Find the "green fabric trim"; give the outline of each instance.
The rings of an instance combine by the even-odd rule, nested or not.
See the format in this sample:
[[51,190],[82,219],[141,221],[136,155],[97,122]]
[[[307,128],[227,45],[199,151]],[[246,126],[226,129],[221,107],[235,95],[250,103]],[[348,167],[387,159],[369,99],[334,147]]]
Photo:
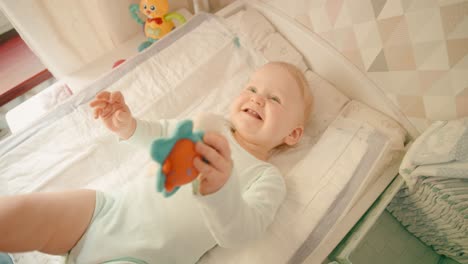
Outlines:
[[186,21],[185,17],[180,14],[176,12],[173,12],[166,14],[164,17],[165,20],[171,20],[175,19],[179,21],[179,22],[183,24],[183,23],[187,22]]
[[0,252],[0,264],[14,264],[13,260],[12,260],[8,254]]
[[120,258],[104,262],[102,262],[102,264],[107,263],[113,263],[121,261],[125,261],[134,263],[139,264],[149,264],[146,262],[135,258],[129,257],[123,257],[121,258]]

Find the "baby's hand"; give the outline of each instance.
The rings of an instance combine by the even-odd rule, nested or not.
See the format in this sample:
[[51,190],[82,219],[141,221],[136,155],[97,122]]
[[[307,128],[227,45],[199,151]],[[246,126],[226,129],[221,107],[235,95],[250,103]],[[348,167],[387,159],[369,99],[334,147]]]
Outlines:
[[94,109],[94,119],[101,118],[105,126],[110,130],[116,133],[119,137],[123,139],[127,139],[132,136],[136,128],[136,120],[132,116],[129,107],[125,103],[123,95],[119,92],[111,92],[104,91],[99,93],[93,101],[91,101],[89,105]]
[[229,144],[225,137],[218,133],[212,132],[207,132],[203,137],[204,142],[196,142],[196,151],[210,163],[203,162],[198,156],[194,160],[194,167],[200,172],[199,181],[200,181],[199,190],[200,194],[205,195],[211,194],[217,192],[227,181],[230,177],[233,165]]

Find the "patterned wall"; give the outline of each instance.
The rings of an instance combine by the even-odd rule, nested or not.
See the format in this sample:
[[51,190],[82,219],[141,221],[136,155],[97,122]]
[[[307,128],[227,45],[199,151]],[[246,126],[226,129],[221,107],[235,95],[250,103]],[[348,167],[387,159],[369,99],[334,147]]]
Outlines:
[[432,120],[451,119],[468,116],[468,0],[296,0],[292,1],[276,0],[260,0],[285,13],[324,38],[338,50],[357,67],[367,74],[376,84],[380,86],[416,127],[422,132]]

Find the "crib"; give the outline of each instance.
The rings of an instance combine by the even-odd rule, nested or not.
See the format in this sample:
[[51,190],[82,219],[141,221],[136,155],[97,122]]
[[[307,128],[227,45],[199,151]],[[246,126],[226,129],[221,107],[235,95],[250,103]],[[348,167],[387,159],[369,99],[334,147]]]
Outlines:
[[[4,174],[11,193],[53,190],[84,186],[110,190],[129,180],[128,174],[144,175],[138,169],[147,166],[148,159],[137,159],[145,153],[117,143],[100,127],[95,129],[85,104],[101,89],[120,90],[130,97],[129,104],[137,105],[138,100],[154,100],[160,105],[158,114],[149,110],[155,104],[150,102],[135,109],[135,114],[146,118],[185,117],[192,112],[213,110],[223,114],[228,104],[223,98],[236,93],[248,74],[256,67],[269,60],[280,60],[292,63],[303,70],[317,98],[317,108],[308,127],[309,132],[304,143],[284,156],[273,157],[273,161],[285,172],[289,196],[265,238],[240,250],[211,249],[197,263],[256,263],[267,260],[273,263],[326,263],[327,257],[359,220],[363,219],[353,231],[351,243],[342,244],[338,254],[343,260],[349,255],[403,185],[403,180],[397,176],[400,163],[407,147],[420,134],[379,88],[326,42],[299,24],[259,1],[237,1],[216,13],[217,17],[204,14],[195,16],[184,26],[179,28],[141,54],[132,55],[126,62],[113,70],[84,70],[65,79],[69,85],[76,81],[75,94],[52,108],[29,124],[18,129],[10,139],[0,143],[0,176]],[[27,253],[14,256],[19,263],[55,261],[60,264],[61,258]],[[149,90],[137,72],[145,72],[153,76],[149,81],[159,90]],[[103,166],[96,166],[96,160],[109,153],[113,155]],[[102,65],[116,59],[115,54],[101,59],[95,65]],[[44,165],[33,160],[45,154]],[[186,42],[197,43],[197,47],[186,46]],[[186,98],[194,99],[192,104],[186,104]],[[130,167],[113,165],[133,163]],[[215,80],[203,76],[221,76]],[[80,80],[97,79],[92,82],[80,82]],[[222,90],[216,89],[222,85],[229,88]],[[76,177],[88,171],[88,176]],[[93,175],[105,175],[93,180]],[[325,152],[321,159],[314,158]],[[255,27],[248,27],[249,23],[255,23]],[[296,228],[287,229],[290,224]],[[20,172],[23,177],[15,177]]]

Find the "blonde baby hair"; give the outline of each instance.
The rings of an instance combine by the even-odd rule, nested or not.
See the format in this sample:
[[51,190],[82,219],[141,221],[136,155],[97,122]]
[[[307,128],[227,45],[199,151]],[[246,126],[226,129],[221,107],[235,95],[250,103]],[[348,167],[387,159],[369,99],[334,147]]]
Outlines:
[[290,63],[279,61],[274,61],[267,63],[271,65],[276,65],[281,67],[285,69],[294,79],[299,87],[304,104],[304,114],[303,125],[305,126],[309,119],[313,108],[313,96],[310,89],[309,85],[303,73],[299,68],[294,65]]

